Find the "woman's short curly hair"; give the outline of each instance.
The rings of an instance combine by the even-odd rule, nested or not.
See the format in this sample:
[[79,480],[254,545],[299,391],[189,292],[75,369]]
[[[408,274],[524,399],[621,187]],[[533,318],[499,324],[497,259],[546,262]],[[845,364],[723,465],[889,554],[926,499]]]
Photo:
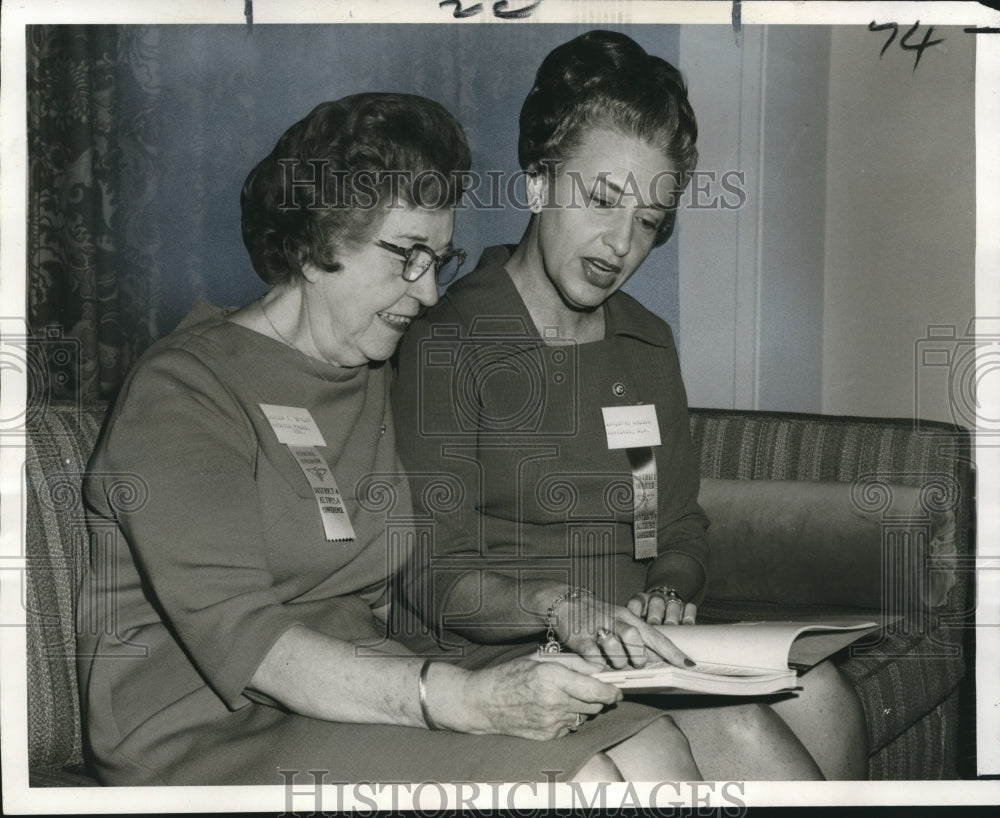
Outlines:
[[[686,187],[697,161],[697,123],[688,99],[686,85],[679,71],[671,63],[649,54],[625,34],[595,29],[553,49],[539,67],[534,83],[523,104],[520,116],[519,159],[522,169],[529,172],[552,172],[577,149],[588,130],[597,127],[610,128],[643,140],[662,151],[678,175],[677,194]],[[660,228],[656,244],[662,244],[672,232],[675,212],[670,211]]]
[[269,284],[279,284],[300,275],[306,262],[331,272],[340,268],[336,258],[338,249],[365,241],[384,215],[386,206],[403,205],[437,208],[457,205],[471,164],[470,149],[460,123],[443,107],[427,98],[406,94],[364,93],[321,104],[283,134],[272,151],[248,175],[241,193],[242,235],[257,274]]

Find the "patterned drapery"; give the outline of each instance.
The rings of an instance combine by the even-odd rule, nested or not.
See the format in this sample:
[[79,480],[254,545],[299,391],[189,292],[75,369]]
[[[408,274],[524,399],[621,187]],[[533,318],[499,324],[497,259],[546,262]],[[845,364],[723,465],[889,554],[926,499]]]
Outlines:
[[159,242],[154,220],[147,214],[159,181],[156,167],[157,103],[160,90],[158,55],[159,33],[155,27],[73,25],[28,27],[27,104],[29,183],[27,264],[28,286],[27,320],[33,336],[45,339],[39,346],[44,389],[50,398],[82,400],[111,397],[134,360],[159,336],[157,308],[161,276],[155,257]]

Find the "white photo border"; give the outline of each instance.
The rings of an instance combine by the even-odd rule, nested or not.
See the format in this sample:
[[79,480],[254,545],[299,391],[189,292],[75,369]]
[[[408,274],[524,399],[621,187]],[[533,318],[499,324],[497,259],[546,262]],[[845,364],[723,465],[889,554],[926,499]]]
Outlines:
[[[290,807],[284,787],[29,788],[27,782],[25,644],[18,572],[23,570],[24,511],[21,493],[24,439],[7,439],[0,455],[0,518],[3,522],[0,574],[0,638],[2,763],[5,810],[8,814],[182,812],[286,812]],[[2,299],[0,313],[6,323],[23,315],[26,293],[24,276],[27,173],[25,119],[25,26],[34,23],[223,23],[246,26],[243,0],[173,0],[169,3],[129,2],[96,5],[90,0],[39,1],[3,7],[2,53],[4,82],[0,101],[2,173]],[[873,19],[919,20],[925,24],[1000,29],[1000,14],[975,3],[701,2],[591,2],[587,0],[542,0],[530,20],[505,21],[489,13],[493,3],[483,3],[483,14],[460,21],[464,25],[532,25],[556,22],[585,23],[708,23],[733,27],[736,13],[743,24],[847,25],[866,25]],[[994,738],[979,746],[979,775],[1000,776],[1000,571],[1000,447],[978,445],[978,667],[979,736]],[[937,782],[734,783],[730,791],[704,786],[684,789],[681,799],[689,806],[711,807],[829,805],[997,804],[1000,800],[1000,780]],[[1000,128],[1000,34],[984,32],[976,35],[977,227],[976,252],[976,315],[1000,317],[1000,155],[995,150]],[[257,0],[253,4],[253,26],[294,23],[457,23],[455,18],[435,0],[371,0],[367,3],[293,0]],[[508,784],[482,787],[481,797],[471,799],[472,789],[444,786],[451,803],[484,809],[515,806],[524,811],[568,805],[571,793],[565,784],[550,789]],[[438,810],[437,790],[424,805],[402,790],[339,793],[326,789],[324,807]],[[653,792],[656,783],[611,786],[606,789],[607,804],[668,803],[671,799]],[[15,417],[27,394],[23,374],[4,370],[0,417]],[[986,408],[1000,406],[1000,383],[982,379],[983,417],[996,418]],[[296,802],[296,809],[311,813],[316,806]],[[507,7],[531,5],[512,1]]]

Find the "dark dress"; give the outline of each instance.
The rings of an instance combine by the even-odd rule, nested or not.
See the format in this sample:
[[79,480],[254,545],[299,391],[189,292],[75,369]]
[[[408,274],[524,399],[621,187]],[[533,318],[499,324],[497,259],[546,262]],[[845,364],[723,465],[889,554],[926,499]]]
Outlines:
[[[252,674],[279,636],[297,622],[349,641],[380,641],[383,627],[371,612],[387,600],[387,566],[401,564],[412,519],[410,496],[398,462],[388,394],[389,365],[344,369],[325,365],[264,336],[226,320],[220,310],[202,304],[172,335],[153,346],[126,381],[93,457],[85,484],[92,546],[91,565],[81,588],[79,666],[87,747],[99,777],[106,784],[283,784],[290,771],[329,770],[328,781],[546,780],[545,770],[560,769],[568,778],[593,754],[624,739],[653,720],[642,708],[590,721],[577,734],[556,741],[540,742],[497,736],[478,737],[399,726],[332,723],[291,714],[245,692]],[[356,536],[352,542],[327,541],[310,484],[265,417],[260,404],[307,407],[327,443],[321,450],[341,490]]]
[[649,561],[634,556],[631,452],[609,448],[601,408],[655,404],[661,443],[652,448],[657,467],[656,542],[659,554],[675,551],[691,556],[707,570],[705,530],[707,521],[697,502],[700,475],[690,439],[686,398],[672,334],[668,325],[622,291],[612,294],[605,303],[605,339],[583,345],[540,335],[505,268],[508,247],[489,248],[475,270],[451,286],[438,304],[411,327],[401,344],[393,400],[400,456],[409,471],[416,512],[434,519],[428,556],[415,562],[408,593],[414,607],[436,624],[441,642],[461,648],[472,662],[476,653],[510,655],[518,646],[478,648],[446,628],[465,613],[448,602],[449,589],[467,572],[489,571],[589,588],[599,597],[623,606],[644,584]]

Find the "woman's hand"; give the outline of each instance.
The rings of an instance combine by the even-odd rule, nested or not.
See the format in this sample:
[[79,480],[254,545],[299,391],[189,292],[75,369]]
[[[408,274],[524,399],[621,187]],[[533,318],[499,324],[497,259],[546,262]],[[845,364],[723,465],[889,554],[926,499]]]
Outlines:
[[697,612],[697,606],[693,603],[685,603],[677,597],[671,597],[655,591],[637,593],[629,601],[626,606],[632,613],[653,625],[688,625],[695,624]]
[[[588,675],[594,672],[594,666],[576,657],[566,657],[566,661],[545,662],[522,658],[466,675],[461,695],[452,700],[459,705],[447,713],[443,704],[436,706],[435,720],[444,725],[460,731],[479,734],[496,733],[537,740],[546,740],[563,736],[576,730],[589,717],[622,699],[621,691]],[[434,673],[428,677],[429,700],[448,701],[446,697],[434,693]]]
[[649,660],[649,651],[671,664],[689,668],[695,664],[656,628],[634,610],[631,599],[627,608],[611,605],[589,596],[568,599],[559,605],[554,612],[557,617],[556,633],[566,646],[592,663],[600,665],[609,664],[618,670],[628,666],[643,667]]

